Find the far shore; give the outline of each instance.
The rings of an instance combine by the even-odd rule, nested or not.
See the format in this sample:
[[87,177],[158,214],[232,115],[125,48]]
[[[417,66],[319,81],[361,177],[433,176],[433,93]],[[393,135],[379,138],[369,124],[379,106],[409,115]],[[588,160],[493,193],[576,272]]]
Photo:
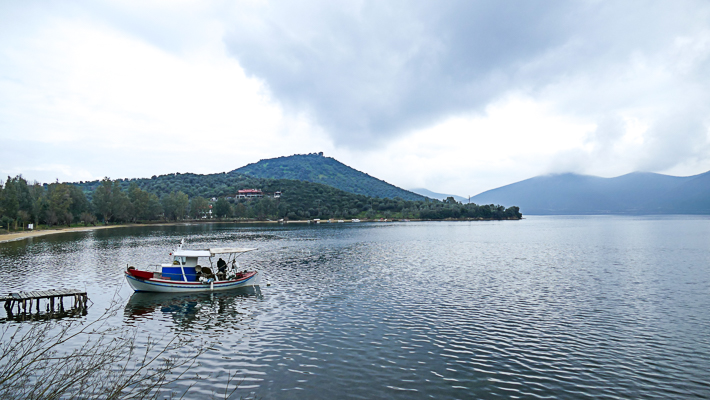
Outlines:
[[77,227],[33,230],[28,230],[19,232],[3,233],[0,232],[0,243],[15,241],[33,237],[37,237],[60,233],[75,232],[88,231],[100,229],[116,228],[119,227],[134,226],[132,225],[97,225],[95,226]]
[[[26,230],[24,231],[7,233],[7,231],[0,231],[0,243],[4,243],[21,240],[28,238],[64,233],[88,231],[103,229],[135,227],[162,226],[187,225],[192,224],[215,223],[278,223],[278,221],[237,220],[182,220],[184,221],[145,223],[137,223],[89,226],[69,227],[62,228],[58,227],[45,229]],[[298,221],[288,221],[288,223],[308,223],[308,220]]]
[[[182,220],[184,221],[147,223],[138,223],[107,225],[97,225],[93,226],[56,228],[28,230],[17,232],[0,231],[0,243],[12,242],[30,238],[63,233],[89,231],[103,229],[134,227],[163,226],[185,225],[209,223],[279,223],[279,221],[265,220],[267,221],[251,220]],[[372,220],[361,220],[361,222],[400,222],[404,220],[392,219],[382,221],[377,218]],[[298,224],[313,222],[310,220],[288,220],[287,224],[300,223]],[[467,219],[465,220],[450,220],[453,221],[486,221],[490,219]],[[321,220],[320,223],[336,223],[336,220]],[[408,221],[423,221],[418,219],[405,220]],[[345,220],[345,222],[353,222],[350,220]],[[434,221],[443,221],[441,220],[431,220]]]
[[[0,243],[16,241],[28,238],[64,233],[88,231],[103,229],[135,227],[164,226],[209,223],[238,223],[242,222],[249,223],[276,223],[277,221],[233,221],[212,220],[208,221],[194,220],[188,220],[184,221],[147,223],[136,223],[124,224],[71,227],[28,230],[17,232],[6,233],[8,231],[0,231]],[[289,221],[292,222],[309,222],[307,221]]]

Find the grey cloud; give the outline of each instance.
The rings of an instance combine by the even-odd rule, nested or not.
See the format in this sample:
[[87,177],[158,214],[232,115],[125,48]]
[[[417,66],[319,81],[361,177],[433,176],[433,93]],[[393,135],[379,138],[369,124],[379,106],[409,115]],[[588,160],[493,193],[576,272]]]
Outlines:
[[708,133],[708,121],[701,118],[696,113],[679,111],[660,120],[651,128],[648,135],[649,141],[644,147],[644,151],[639,160],[638,169],[645,171],[657,171],[673,167],[681,160],[688,162],[699,162],[710,154],[710,137]]
[[515,70],[548,47],[561,45],[564,40],[560,27],[548,21],[561,19],[567,11],[564,3],[542,2],[523,2],[501,6],[488,2],[398,3],[364,2],[357,11],[344,11],[341,5],[319,4],[308,7],[319,12],[297,12],[290,5],[269,8],[258,22],[248,21],[235,23],[226,39],[230,50],[248,72],[265,80],[276,97],[288,106],[309,112],[341,143],[352,145],[375,142],[380,138],[398,134],[409,129],[423,126],[451,114],[479,109],[513,85]]
[[79,0],[68,4],[33,7],[0,4],[0,33],[21,29],[46,25],[44,15],[85,18],[135,36],[166,51],[180,54],[225,28],[224,44],[248,73],[263,80],[278,102],[295,113],[305,112],[331,136],[338,146],[365,150],[417,128],[423,128],[454,115],[480,113],[489,104],[517,92],[553,105],[559,113],[576,116],[600,126],[590,138],[597,152],[566,157],[560,164],[584,173],[581,162],[614,162],[614,145],[623,135],[618,116],[629,110],[645,113],[651,124],[647,141],[633,157],[639,169],[667,168],[682,160],[710,158],[708,131],[710,99],[710,3],[703,1],[648,2],[546,1],[491,2],[454,0],[441,2],[373,1],[230,2],[196,3],[187,8],[150,4],[98,3]]
[[667,170],[680,164],[691,165],[705,165],[710,154],[710,134],[708,130],[708,121],[692,110],[670,112],[658,117],[643,137],[643,143],[633,146],[618,146],[626,134],[625,122],[621,118],[613,117],[602,119],[595,131],[591,133],[587,141],[593,145],[593,151],[575,149],[557,154],[548,161],[547,172],[557,173],[570,172],[599,174],[613,176],[635,171],[657,172]]
[[288,107],[309,112],[341,144],[352,146],[367,145],[417,127],[425,126],[456,113],[481,111],[482,107],[511,91],[520,91],[535,94],[565,79],[591,77],[616,65],[626,64],[631,54],[653,52],[671,43],[678,35],[692,34],[707,21],[707,8],[696,2],[650,4],[642,9],[631,3],[569,2],[534,1],[530,2],[372,2],[366,1],[354,10],[332,2],[270,6],[259,10],[259,15],[247,14],[231,26],[226,41],[229,49],[249,73],[265,80],[273,94]]

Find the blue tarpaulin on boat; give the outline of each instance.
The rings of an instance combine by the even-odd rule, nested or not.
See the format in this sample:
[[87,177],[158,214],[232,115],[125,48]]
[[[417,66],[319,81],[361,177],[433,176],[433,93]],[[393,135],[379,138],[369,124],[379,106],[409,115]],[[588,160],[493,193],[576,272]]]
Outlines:
[[[182,268],[178,266],[173,267],[162,267],[162,273],[163,277],[168,277],[172,280],[176,280],[181,281],[183,280]],[[185,268],[185,276],[187,279],[187,281],[196,281],[197,279],[196,274],[194,268]]]

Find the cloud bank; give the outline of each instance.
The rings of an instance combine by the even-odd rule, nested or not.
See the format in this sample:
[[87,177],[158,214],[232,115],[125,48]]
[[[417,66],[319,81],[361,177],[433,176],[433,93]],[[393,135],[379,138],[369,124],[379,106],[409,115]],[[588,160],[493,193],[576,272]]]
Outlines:
[[504,2],[470,1],[422,2],[392,1],[185,1],[21,3],[0,3],[0,173],[14,175],[20,173],[46,181],[142,176],[179,171],[203,173],[227,171],[260,159],[321,150],[354,167],[398,185],[468,195],[547,172],[573,172],[614,176],[637,170],[688,175],[710,170],[710,4],[705,1],[652,2],[546,1]]
[[257,3],[235,14],[224,39],[230,52],[249,74],[263,79],[276,98],[290,109],[305,110],[332,136],[336,144],[354,149],[371,149],[387,141],[462,115],[481,116],[487,106],[514,94],[553,104],[558,113],[599,125],[587,140],[590,149],[574,168],[581,169],[596,159],[617,157],[613,145],[626,135],[625,124],[612,128],[609,121],[638,120],[649,127],[631,156],[635,167],[650,170],[666,169],[708,156],[710,4],[696,1],[636,3],[632,2],[571,2],[555,1],[506,2],[460,1],[436,2],[340,2],[320,1],[306,3]]

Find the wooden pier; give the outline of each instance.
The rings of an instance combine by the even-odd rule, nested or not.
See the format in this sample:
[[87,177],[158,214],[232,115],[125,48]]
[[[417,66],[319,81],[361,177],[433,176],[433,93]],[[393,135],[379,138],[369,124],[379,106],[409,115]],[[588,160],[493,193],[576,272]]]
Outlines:
[[[58,304],[58,312],[64,312],[64,298],[68,297],[74,300],[71,309],[86,310],[88,298],[87,292],[73,289],[53,289],[52,290],[21,292],[11,293],[6,296],[0,296],[0,300],[5,302],[4,307],[9,317],[12,316],[16,304],[17,306],[17,313],[32,313],[32,305],[36,304],[35,310],[38,314],[42,311],[53,313]],[[40,299],[45,299],[47,304],[44,311],[40,307]]]

